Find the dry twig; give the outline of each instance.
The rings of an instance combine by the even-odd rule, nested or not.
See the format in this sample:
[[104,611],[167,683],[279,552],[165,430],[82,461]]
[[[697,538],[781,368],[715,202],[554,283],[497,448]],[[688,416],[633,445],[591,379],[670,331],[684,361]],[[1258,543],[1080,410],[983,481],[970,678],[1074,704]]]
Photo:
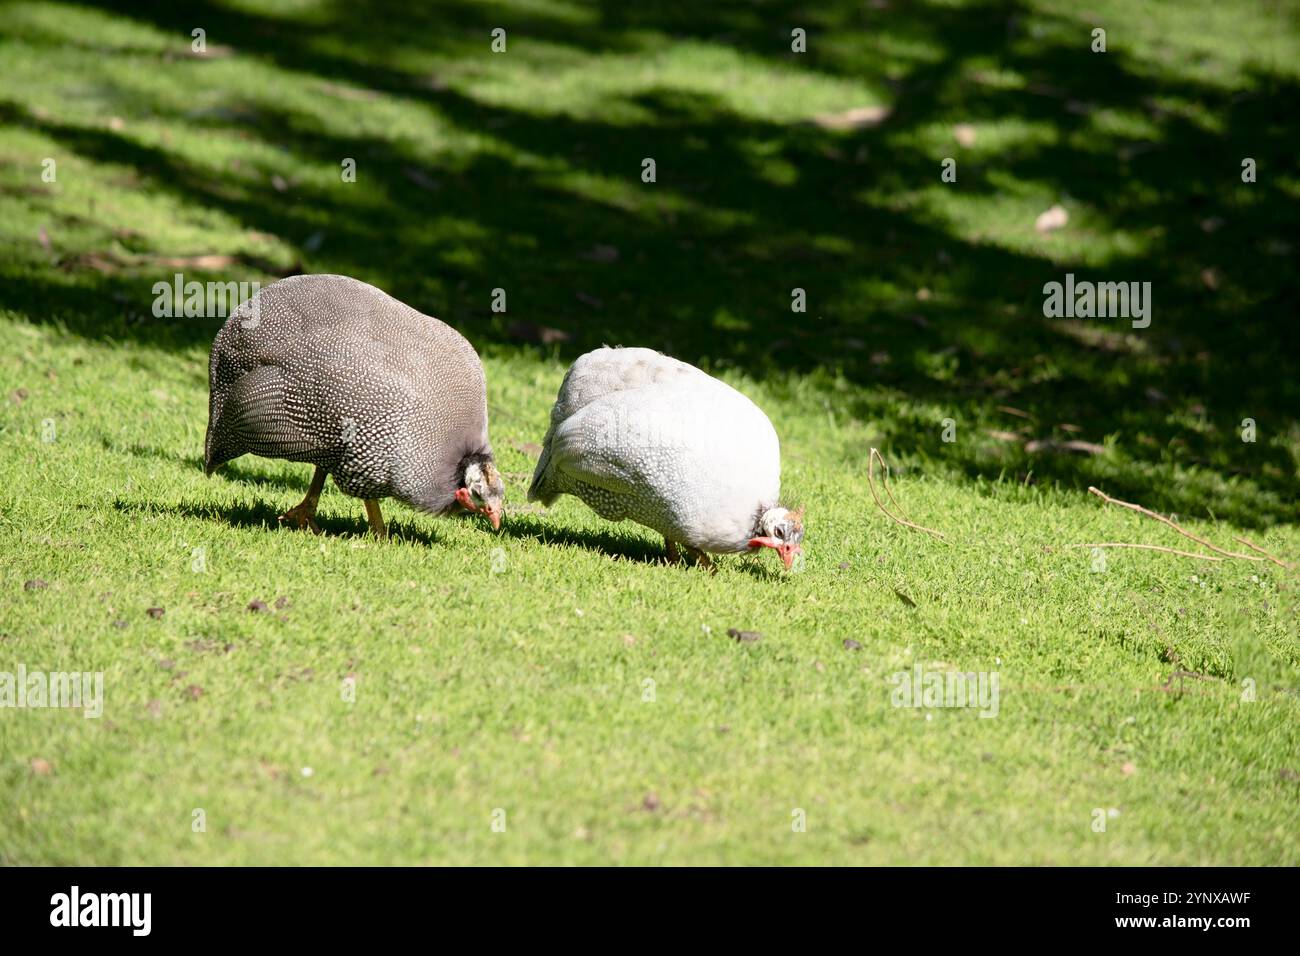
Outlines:
[[[870,451],[868,477],[868,485],[874,500],[879,508],[889,518],[897,523],[932,535],[941,539],[945,537],[941,532],[919,525],[899,517],[890,512],[883,504],[876,490],[874,480],[874,464],[877,458],[881,461],[882,466],[887,470],[888,468],[878,450],[873,447]],[[885,487],[891,501],[898,507],[886,483]]]
[[1288,570],[1292,567],[1276,557],[1248,540],[1241,537],[1234,536],[1234,540],[1258,552],[1273,563]]
[[1222,549],[1184,529],[1174,521],[1138,505],[1122,501],[1111,497],[1095,487],[1090,486],[1088,490],[1091,494],[1097,495],[1109,504],[1115,504],[1140,513],[1155,519],[1169,526],[1182,535],[1218,554],[1228,557],[1252,561],[1261,561],[1265,558],[1233,552]]

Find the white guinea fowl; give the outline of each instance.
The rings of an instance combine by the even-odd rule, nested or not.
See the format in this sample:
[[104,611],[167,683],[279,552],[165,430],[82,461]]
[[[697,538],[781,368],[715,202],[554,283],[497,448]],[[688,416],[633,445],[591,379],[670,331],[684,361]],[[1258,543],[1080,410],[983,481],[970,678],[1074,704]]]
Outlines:
[[561,494],[572,494],[609,521],[630,519],[664,535],[670,559],[677,560],[679,544],[708,566],[707,553],[739,553],[772,547],[789,568],[800,551],[803,534],[801,515],[780,506],[780,444],[768,416],[743,394],[692,366],[647,348],[604,348],[582,355],[568,371],[559,392],[528,496],[549,505]]

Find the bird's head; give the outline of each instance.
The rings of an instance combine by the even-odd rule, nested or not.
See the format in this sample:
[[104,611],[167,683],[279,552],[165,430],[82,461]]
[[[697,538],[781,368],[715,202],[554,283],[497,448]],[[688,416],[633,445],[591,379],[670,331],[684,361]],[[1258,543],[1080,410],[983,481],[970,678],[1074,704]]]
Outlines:
[[802,519],[803,508],[791,512],[783,507],[777,506],[762,511],[758,517],[754,533],[749,542],[750,549],[765,547],[774,549],[781,558],[788,570],[793,566],[795,555],[802,553],[802,542],[804,531]]
[[456,500],[466,511],[484,513],[495,530],[499,528],[502,519],[505,493],[503,480],[490,454],[469,456],[466,460],[460,485],[455,494]]

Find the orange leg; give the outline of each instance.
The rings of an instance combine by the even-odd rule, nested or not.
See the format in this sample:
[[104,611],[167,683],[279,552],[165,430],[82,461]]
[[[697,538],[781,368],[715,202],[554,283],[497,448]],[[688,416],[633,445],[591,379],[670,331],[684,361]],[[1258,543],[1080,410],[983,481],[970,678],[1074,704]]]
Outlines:
[[317,535],[321,532],[314,519],[327,474],[323,468],[316,466],[312,481],[307,493],[302,502],[280,515],[278,521],[299,529],[308,529]]

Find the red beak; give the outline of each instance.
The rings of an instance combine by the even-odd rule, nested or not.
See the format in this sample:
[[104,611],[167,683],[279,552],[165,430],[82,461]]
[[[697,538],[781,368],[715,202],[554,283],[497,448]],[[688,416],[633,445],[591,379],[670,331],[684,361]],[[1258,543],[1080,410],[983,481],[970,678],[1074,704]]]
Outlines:
[[476,513],[480,512],[485,514],[491,523],[494,530],[499,530],[502,518],[501,509],[490,505],[480,508],[475,505],[468,489],[462,487],[456,491],[455,497],[458,503],[465,509],[470,512]]
[[749,547],[767,547],[776,550],[788,571],[792,568],[795,554],[801,553],[801,546],[797,544],[792,544],[773,537],[756,537],[749,540]]

